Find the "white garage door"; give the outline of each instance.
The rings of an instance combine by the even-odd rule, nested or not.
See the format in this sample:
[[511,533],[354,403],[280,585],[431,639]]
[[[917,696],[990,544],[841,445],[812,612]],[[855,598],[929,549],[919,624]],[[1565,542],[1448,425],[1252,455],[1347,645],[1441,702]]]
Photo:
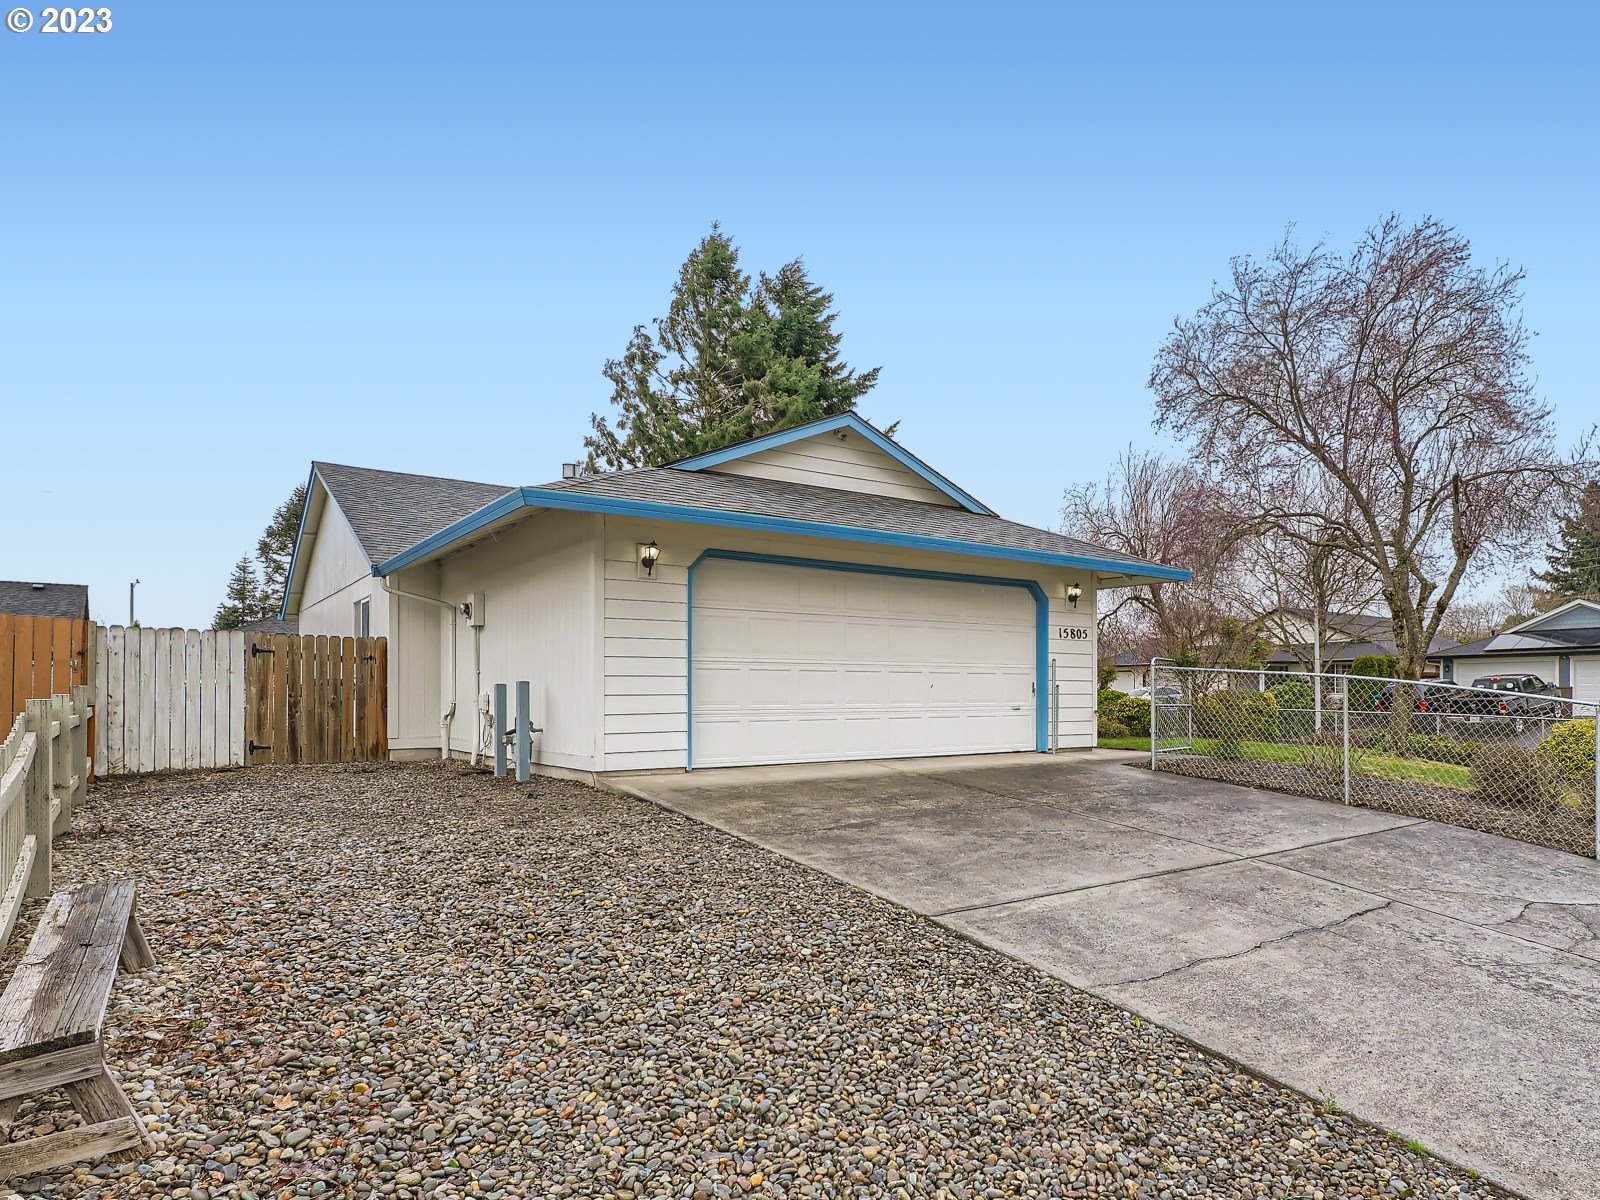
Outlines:
[[1034,597],[1025,588],[744,561],[708,560],[695,569],[692,615],[692,763],[693,767],[1028,750],[1035,749],[1036,618]]
[[1573,699],[1600,704],[1600,655],[1582,655],[1574,654],[1571,659],[1571,675]]

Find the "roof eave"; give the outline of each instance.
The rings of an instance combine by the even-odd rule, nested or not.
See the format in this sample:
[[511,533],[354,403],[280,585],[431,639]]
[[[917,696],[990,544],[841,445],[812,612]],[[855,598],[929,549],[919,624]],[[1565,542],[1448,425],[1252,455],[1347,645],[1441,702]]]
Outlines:
[[[302,552],[308,539],[306,532],[312,510],[315,506],[317,520],[309,539],[314,542],[330,494],[314,463],[308,476],[306,491],[288,570],[285,577],[285,589],[277,613],[279,619],[297,619],[298,605],[304,589],[304,575],[309,563],[310,551]],[[296,617],[290,618],[291,607]]]
[[1094,572],[1101,586],[1131,586],[1135,584],[1180,581],[1190,578],[1190,571],[1151,564],[1133,564],[1092,556],[1022,549],[788,518],[603,496],[557,489],[527,487],[514,491],[373,568],[374,575],[383,577],[429,560],[518,517],[523,510],[548,509],[588,512],[746,530],[965,555],[999,560],[1078,568]]

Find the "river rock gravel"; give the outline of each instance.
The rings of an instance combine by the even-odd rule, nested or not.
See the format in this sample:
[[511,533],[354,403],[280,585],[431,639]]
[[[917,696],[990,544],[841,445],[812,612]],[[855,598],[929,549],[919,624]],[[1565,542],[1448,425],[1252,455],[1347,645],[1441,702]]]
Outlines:
[[[1108,1004],[768,852],[635,799],[556,779],[520,785],[450,764],[265,768],[100,783],[58,849],[58,883],[132,876],[157,968],[119,980],[107,1021],[108,1054],[157,1146],[143,1161],[70,1168],[17,1183],[23,1195],[90,1198],[355,1197],[935,1197],[964,1200],[992,1197],[1493,1197],[1507,1194],[1307,1098],[1255,1078]],[[13,1137],[77,1123],[59,1100],[23,1104]],[[14,964],[42,905],[32,905],[5,958]]]

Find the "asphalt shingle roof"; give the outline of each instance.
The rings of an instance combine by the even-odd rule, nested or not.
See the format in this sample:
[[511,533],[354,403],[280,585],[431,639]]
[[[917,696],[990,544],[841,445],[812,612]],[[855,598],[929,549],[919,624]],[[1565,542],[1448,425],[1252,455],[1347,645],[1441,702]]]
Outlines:
[[557,481],[544,488],[599,496],[848,526],[864,529],[990,545],[1003,548],[1099,558],[1138,568],[1160,565],[1074,538],[995,517],[930,503],[769,479],[662,467],[637,469]]
[[84,619],[88,618],[88,589],[86,585],[48,583],[38,583],[27,581],[0,581],[0,613],[34,616]]
[[375,566],[513,490],[507,486],[317,462],[312,465],[352,527],[367,556]]

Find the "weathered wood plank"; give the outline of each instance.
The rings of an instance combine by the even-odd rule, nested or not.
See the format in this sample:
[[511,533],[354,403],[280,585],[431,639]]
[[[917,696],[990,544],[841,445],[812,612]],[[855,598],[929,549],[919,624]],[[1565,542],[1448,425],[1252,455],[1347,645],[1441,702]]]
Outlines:
[[32,678],[34,646],[33,633],[35,624],[31,618],[21,616],[13,617],[7,616],[11,629],[11,642],[12,646],[11,663],[12,674],[11,681],[10,708],[12,714],[24,711],[29,699],[38,698],[32,694]]
[[124,755],[124,688],[127,636],[123,627],[113,626],[105,631],[106,655],[106,668],[97,705],[103,710],[103,724],[105,731],[105,774],[122,774],[126,769]]
[[[158,645],[155,629],[141,627],[138,631],[139,639],[139,673],[137,679],[137,708],[139,715],[138,772],[148,772],[156,770],[156,731],[157,709],[154,703]],[[130,699],[130,710],[135,703]]]
[[114,1120],[87,1125],[0,1147],[0,1178],[13,1179],[36,1174],[72,1163],[94,1159],[142,1145],[146,1135],[136,1119],[119,1118]]
[[184,636],[184,770],[191,771],[200,766],[200,749],[205,741],[205,726],[202,722],[210,712],[211,706],[205,702],[205,686],[206,678],[205,661],[200,644],[200,629],[189,629]]
[[229,720],[229,745],[228,764],[243,765],[246,761],[246,717],[248,696],[246,667],[247,635],[239,631],[231,631],[228,636],[230,715]]
[[341,711],[341,733],[339,761],[349,762],[354,760],[354,713],[356,672],[355,649],[355,638],[342,638],[342,687],[340,695]]
[[133,912],[135,885],[128,880],[113,883],[85,885],[58,893],[52,899],[27,950],[0,998],[0,1064],[78,1045],[98,1043],[111,988]]

